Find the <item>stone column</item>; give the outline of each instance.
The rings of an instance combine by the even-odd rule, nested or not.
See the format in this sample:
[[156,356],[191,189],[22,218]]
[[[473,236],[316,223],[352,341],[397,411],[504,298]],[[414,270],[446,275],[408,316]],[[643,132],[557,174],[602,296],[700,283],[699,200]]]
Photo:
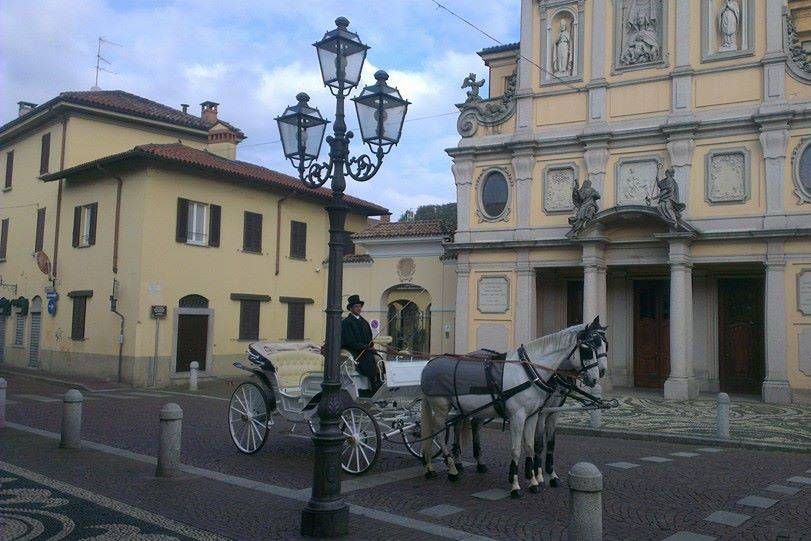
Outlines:
[[787,345],[785,277],[786,258],[783,252],[783,241],[778,241],[769,242],[767,253],[765,287],[765,360],[766,376],[762,386],[762,397],[766,403],[791,404],[792,398],[787,375]]
[[516,240],[524,240],[527,236],[530,228],[531,206],[531,192],[533,171],[535,163],[535,159],[531,149],[519,149],[515,151],[512,163],[515,176],[516,217],[517,225]]
[[[585,146],[584,157],[589,178],[591,178],[593,187],[605,198],[604,188],[608,155],[608,134],[601,134],[599,135],[581,137],[581,141]],[[601,202],[605,204],[604,198]]]
[[469,241],[471,224],[472,184],[472,178],[474,167],[474,161],[472,156],[460,156],[455,158],[452,168],[457,191],[457,225],[456,242],[465,242]]
[[679,190],[680,202],[685,203],[687,206],[682,214],[685,218],[688,217],[691,210],[689,203],[689,199],[691,183],[691,169],[693,152],[695,147],[694,139],[692,137],[692,132],[687,133],[673,134],[669,137],[667,147],[672,165],[675,170],[675,177]]
[[524,344],[536,338],[537,295],[536,294],[536,276],[535,269],[529,264],[529,250],[520,250],[517,255],[516,305],[514,327],[515,345]]
[[764,218],[764,228],[785,228],[787,223],[785,214],[783,194],[785,179],[786,156],[789,137],[787,117],[760,119],[761,128],[760,139],[763,151],[765,170],[766,204],[766,214]]
[[470,270],[469,257],[466,253],[458,254],[456,271],[457,273],[457,282],[455,312],[455,354],[461,354],[469,352],[469,332],[468,325],[470,316],[469,289]]
[[605,78],[606,32],[608,17],[606,0],[592,0],[591,16],[592,14],[591,27],[590,79],[587,85],[589,93],[589,123],[605,123],[606,109],[607,84]]
[[532,96],[536,67],[526,59],[535,59],[536,55],[533,47],[535,26],[533,24],[536,0],[521,0],[520,49],[520,57],[518,61],[517,72],[516,105],[516,132],[523,132],[532,131],[534,116],[532,104]]
[[606,293],[606,265],[604,255],[604,243],[601,239],[583,241],[583,253],[582,257],[584,272],[583,313],[583,323],[590,323],[595,317],[600,316],[601,325],[606,325],[608,320]]
[[687,400],[698,396],[699,388],[693,373],[692,342],[692,267],[689,252],[690,238],[679,234],[674,234],[668,239],[670,244],[670,360],[671,373],[664,386],[664,395],[667,400]]

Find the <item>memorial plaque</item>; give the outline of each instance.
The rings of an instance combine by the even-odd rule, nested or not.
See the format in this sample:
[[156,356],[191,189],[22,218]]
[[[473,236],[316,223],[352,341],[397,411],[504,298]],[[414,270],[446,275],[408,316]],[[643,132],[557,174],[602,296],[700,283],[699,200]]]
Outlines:
[[798,276],[797,283],[798,310],[805,315],[811,315],[811,269],[807,269],[800,272]]
[[800,371],[807,376],[811,376],[811,328],[805,328],[798,335],[799,365]]
[[508,311],[509,303],[509,282],[507,278],[503,276],[497,276],[493,277],[484,277],[479,280],[478,285],[478,309],[480,313],[504,313]]
[[151,308],[151,317],[154,319],[162,319],[166,318],[168,310],[166,305],[152,305]]

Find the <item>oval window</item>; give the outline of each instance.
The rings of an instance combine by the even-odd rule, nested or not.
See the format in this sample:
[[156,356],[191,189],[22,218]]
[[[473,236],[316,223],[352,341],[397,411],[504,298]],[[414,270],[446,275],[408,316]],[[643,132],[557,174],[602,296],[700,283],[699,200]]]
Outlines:
[[807,194],[811,194],[811,144],[807,144],[801,155],[797,172],[799,176],[799,182],[800,184]]
[[504,175],[501,172],[495,171],[488,174],[482,186],[481,199],[483,210],[486,216],[492,218],[498,218],[504,211],[507,204],[509,192],[509,185]]

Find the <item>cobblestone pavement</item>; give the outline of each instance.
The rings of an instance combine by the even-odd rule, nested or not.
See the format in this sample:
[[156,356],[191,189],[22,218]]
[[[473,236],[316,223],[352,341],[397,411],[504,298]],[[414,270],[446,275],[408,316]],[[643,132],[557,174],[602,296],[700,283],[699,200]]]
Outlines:
[[[507,488],[507,435],[495,430],[485,430],[483,437],[484,450],[491,472],[479,475],[466,469],[459,483],[423,479],[418,463],[400,447],[388,446],[372,472],[359,478],[346,478],[347,500],[362,509],[386,513],[380,520],[353,515],[353,531],[362,538],[422,539],[459,536],[464,532],[494,539],[564,539],[569,503],[564,474],[577,461],[596,463],[605,476],[604,503],[605,539],[664,539],[683,531],[723,539],[811,539],[811,454],[709,448],[657,442],[560,435],[556,453],[558,473],[564,480],[560,489],[548,488],[515,501],[496,493],[495,499],[480,499],[481,492]],[[302,434],[289,435],[280,422],[263,449],[253,457],[239,454],[230,441],[226,424],[227,385],[216,385],[193,396],[181,391],[121,391],[85,394],[83,435],[86,440],[150,456],[156,455],[160,406],[175,401],[184,409],[182,462],[200,469],[192,481],[157,483],[146,464],[128,465],[133,472],[119,473],[121,458],[101,454],[100,461],[110,463],[82,471],[72,461],[91,451],[69,452],[54,450],[54,442],[6,428],[0,434],[0,454],[6,462],[64,481],[201,529],[237,539],[256,539],[258,531],[272,522],[280,539],[295,537],[299,511],[308,494],[311,481],[311,441]],[[59,431],[62,387],[9,376],[8,421],[53,432]],[[266,485],[289,491],[289,498],[273,496],[259,490]],[[205,472],[212,472],[232,480],[224,487]],[[233,479],[255,483],[255,489],[235,487]],[[426,524],[451,530],[413,530]],[[18,442],[19,438],[31,438],[25,445]],[[160,499],[169,501],[161,510]]]

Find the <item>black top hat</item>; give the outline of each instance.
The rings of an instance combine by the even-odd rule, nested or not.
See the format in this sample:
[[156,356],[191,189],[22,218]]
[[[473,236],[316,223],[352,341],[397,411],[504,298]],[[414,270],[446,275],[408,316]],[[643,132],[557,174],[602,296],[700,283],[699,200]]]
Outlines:
[[366,304],[360,299],[359,295],[355,294],[354,295],[350,295],[347,302],[347,309],[349,309],[354,305],[358,304],[362,305]]

